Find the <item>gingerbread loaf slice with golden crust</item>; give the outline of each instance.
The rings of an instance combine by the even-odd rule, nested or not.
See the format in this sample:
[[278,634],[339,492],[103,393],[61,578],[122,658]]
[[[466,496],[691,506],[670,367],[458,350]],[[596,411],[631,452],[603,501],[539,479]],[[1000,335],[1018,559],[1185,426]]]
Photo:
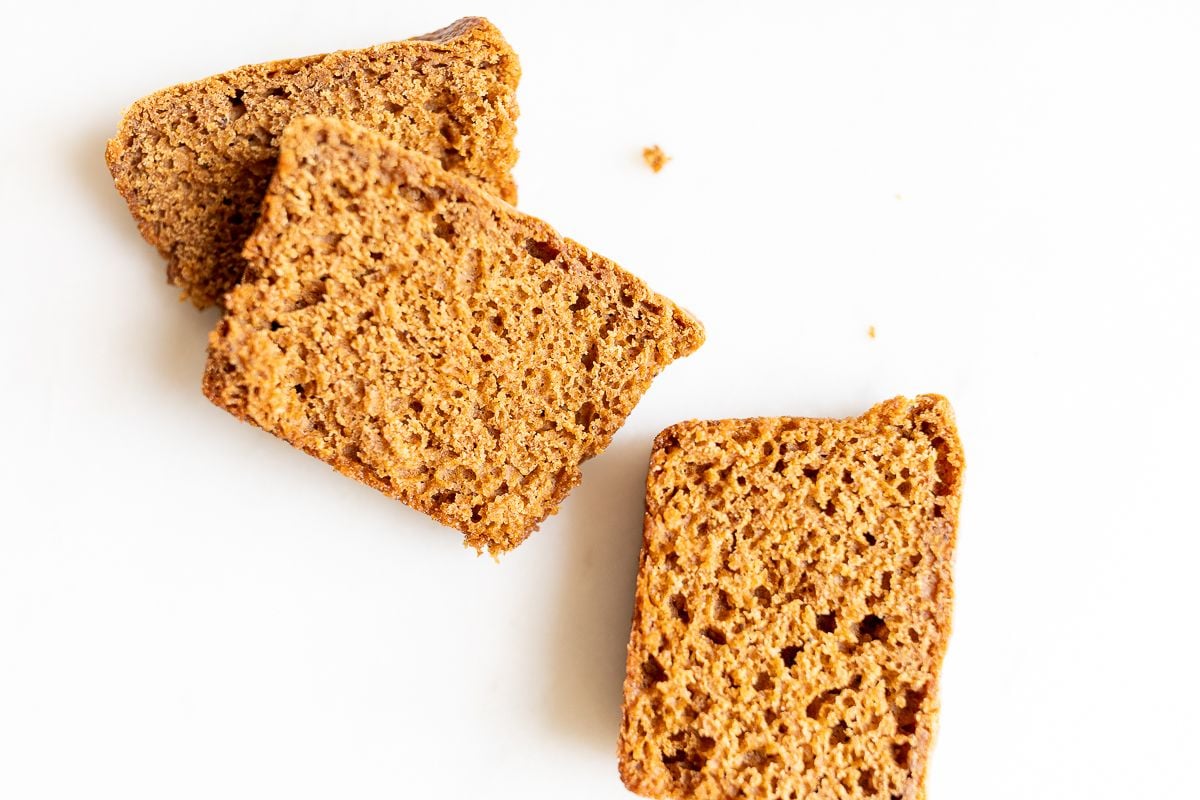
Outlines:
[[628,658],[619,757],[620,774],[630,790],[654,798],[887,798],[921,798],[938,707],[938,678],[951,623],[951,565],[958,520],[963,455],[948,402],[937,395],[892,399],[851,420],[769,418],[681,423],[660,433],[651,454],[643,545]]
[[695,319],[627,272],[425,157],[354,123],[307,116],[293,122],[282,135],[280,160],[256,233],[246,242],[247,279],[228,295],[227,314],[211,337],[203,391],[219,406],[465,534],[467,544],[497,553],[517,546],[580,480],[579,463],[603,450],[661,368],[701,345],[704,331]]
[[200,308],[215,303],[241,279],[244,267],[241,251],[246,237],[254,230],[265,191],[275,167],[279,134],[291,119],[309,113],[351,119],[431,156],[455,174],[475,178],[508,201],[515,202],[515,185],[510,173],[518,157],[514,144],[516,109],[515,92],[520,73],[517,57],[494,26],[483,18],[464,18],[433,34],[362,49],[246,66],[198,81],[168,88],[137,101],[128,109],[106,151],[108,166],[142,233],[168,261],[168,279]]

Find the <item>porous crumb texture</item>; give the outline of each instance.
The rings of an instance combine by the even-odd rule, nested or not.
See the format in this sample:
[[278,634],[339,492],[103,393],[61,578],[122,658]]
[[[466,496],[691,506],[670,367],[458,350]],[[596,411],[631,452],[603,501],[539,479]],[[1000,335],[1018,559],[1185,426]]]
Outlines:
[[282,138],[278,171],[267,196],[259,229],[246,243],[247,280],[229,294],[227,313],[212,335],[203,390],[213,402],[465,534],[467,544],[499,553],[520,543],[580,479],[579,463],[603,450],[660,369],[701,345],[704,330],[691,316],[623,270],[424,157],[352,123],[306,116],[289,125]]
[[948,403],[938,395],[883,402],[861,417],[845,420],[774,418],[682,423],[664,431],[655,441],[648,480],[646,520],[625,686],[624,720],[619,745],[620,772],[628,788],[642,795],[663,798],[886,798],[920,799],[937,710],[937,681],[951,622],[951,564],[957,525],[963,457]]
[[292,118],[306,114],[321,114],[353,120],[438,159],[447,170],[479,179],[509,202],[515,202],[515,186],[510,173],[518,155],[513,143],[518,110],[514,95],[520,72],[517,58],[495,27],[482,18],[465,18],[444,29],[422,37],[363,49],[248,66],[155,93],[136,102],[125,114],[115,138],[108,143],[106,158],[118,190],[124,196],[145,240],[156,246],[168,263],[168,279],[200,308],[216,303],[240,280],[243,272],[242,245],[257,223],[261,202],[274,169],[279,135]]

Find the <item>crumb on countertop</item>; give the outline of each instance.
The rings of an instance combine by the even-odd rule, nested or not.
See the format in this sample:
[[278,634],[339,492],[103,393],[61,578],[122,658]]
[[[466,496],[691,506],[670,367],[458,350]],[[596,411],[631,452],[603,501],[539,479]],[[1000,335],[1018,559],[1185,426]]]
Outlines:
[[870,325],[868,329],[868,334],[869,338],[874,339],[876,338],[876,329],[874,325]]
[[659,172],[670,159],[658,145],[644,148],[642,153],[644,161],[655,173]]

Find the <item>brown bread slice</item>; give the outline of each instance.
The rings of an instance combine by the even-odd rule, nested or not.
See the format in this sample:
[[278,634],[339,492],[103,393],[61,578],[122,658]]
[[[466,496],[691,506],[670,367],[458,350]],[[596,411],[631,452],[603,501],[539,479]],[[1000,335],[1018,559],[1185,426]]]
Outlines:
[[265,201],[260,227],[246,244],[247,279],[228,295],[227,314],[212,335],[203,390],[213,402],[465,534],[468,545],[498,553],[519,544],[580,479],[579,463],[603,450],[661,368],[700,346],[704,330],[691,316],[623,270],[438,165],[435,161],[352,123],[307,116],[292,123],[283,133],[278,169]]
[[517,58],[495,27],[482,18],[464,18],[433,34],[369,48],[247,66],[157,92],[136,102],[126,113],[105,154],[118,191],[124,196],[145,240],[156,246],[168,263],[168,279],[200,308],[215,303],[240,280],[245,265],[240,253],[245,239],[254,230],[265,191],[276,164],[278,136],[291,118],[309,113],[352,119],[440,160],[443,166],[457,174],[476,177],[509,202],[515,202],[516,189],[510,171],[515,163],[515,91],[520,72]]
[[655,441],[648,478],[646,522],[628,659],[618,765],[626,787],[645,796],[667,798],[921,798],[937,710],[938,676],[950,628],[952,594],[951,565],[957,526],[963,456],[949,405],[943,397],[887,400],[856,419],[767,418],[683,423],[663,431]]

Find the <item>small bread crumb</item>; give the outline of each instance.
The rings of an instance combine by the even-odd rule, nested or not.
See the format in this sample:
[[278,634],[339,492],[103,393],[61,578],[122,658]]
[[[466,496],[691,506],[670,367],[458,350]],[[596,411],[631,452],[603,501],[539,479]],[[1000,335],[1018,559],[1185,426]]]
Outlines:
[[868,329],[868,334],[869,338],[874,339],[876,338],[876,329],[874,325],[870,325]]
[[656,173],[660,171],[670,159],[658,145],[644,148],[642,153],[645,163]]

